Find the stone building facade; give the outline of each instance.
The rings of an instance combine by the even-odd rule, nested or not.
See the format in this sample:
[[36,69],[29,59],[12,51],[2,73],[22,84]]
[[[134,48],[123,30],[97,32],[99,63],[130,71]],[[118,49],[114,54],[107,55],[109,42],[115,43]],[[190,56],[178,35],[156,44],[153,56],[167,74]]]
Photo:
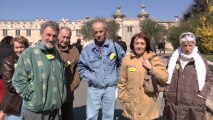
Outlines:
[[[4,20],[0,20],[0,40],[5,36],[10,35],[14,37],[17,36],[21,35],[27,37],[31,44],[32,43],[36,43],[40,38],[40,25],[44,22],[48,20],[49,19],[34,19],[36,20],[28,21],[16,21]],[[113,18],[105,18],[108,20],[113,20],[113,19],[118,23],[120,24],[120,28],[118,32],[118,33],[127,44],[129,47],[130,40],[132,36],[136,33],[140,32],[140,28],[139,23],[143,20],[149,18],[149,14],[145,11],[145,5],[142,5],[141,10],[141,11],[137,16],[137,18],[127,18],[121,11],[121,7],[119,6],[118,5],[117,10],[112,17]],[[81,27],[85,22],[89,20],[89,18],[85,18],[87,19],[73,21],[73,22],[68,19],[64,18],[63,18],[56,22],[60,25],[58,26],[62,27],[65,26],[71,28],[72,32],[72,34],[71,43],[72,43],[76,42],[77,38],[82,38],[82,36],[80,32]],[[172,26],[176,26],[179,24],[179,20],[177,16],[173,21],[158,21],[158,24],[161,24],[168,28]],[[167,46],[170,47],[172,46]]]

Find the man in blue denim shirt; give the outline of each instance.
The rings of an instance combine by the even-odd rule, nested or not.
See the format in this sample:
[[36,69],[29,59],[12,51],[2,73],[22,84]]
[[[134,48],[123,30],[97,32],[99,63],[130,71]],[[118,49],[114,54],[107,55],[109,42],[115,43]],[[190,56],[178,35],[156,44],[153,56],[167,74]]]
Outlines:
[[[97,120],[98,116],[98,112],[101,107],[102,107],[102,120],[113,120],[114,116],[115,98],[117,81],[118,81],[119,72],[119,68],[121,63],[122,58],[124,57],[125,53],[121,47],[116,43],[113,43],[113,41],[106,38],[107,27],[106,23],[100,20],[98,20],[94,22],[92,26],[94,35],[95,38],[93,42],[86,46],[81,53],[78,65],[79,69],[79,73],[82,80],[87,81],[89,85],[88,89],[87,102],[87,120]],[[116,52],[117,49],[117,54]]]

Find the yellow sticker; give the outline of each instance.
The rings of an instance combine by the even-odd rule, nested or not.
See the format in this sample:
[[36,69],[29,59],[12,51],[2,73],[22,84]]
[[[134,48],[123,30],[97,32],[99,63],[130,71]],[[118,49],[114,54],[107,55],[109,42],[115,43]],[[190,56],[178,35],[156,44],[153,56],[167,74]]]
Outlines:
[[17,66],[17,64],[14,64],[15,69]]
[[65,63],[65,67],[68,67],[71,63],[72,62],[68,61]]
[[56,57],[52,54],[47,54],[49,55],[46,55],[49,60],[54,59]]
[[132,67],[128,68],[128,71],[131,72],[136,72],[136,67]]
[[116,54],[115,53],[111,53],[110,57],[109,57],[111,61],[115,58]]
[[177,62],[176,67],[177,71],[178,70],[180,66]]

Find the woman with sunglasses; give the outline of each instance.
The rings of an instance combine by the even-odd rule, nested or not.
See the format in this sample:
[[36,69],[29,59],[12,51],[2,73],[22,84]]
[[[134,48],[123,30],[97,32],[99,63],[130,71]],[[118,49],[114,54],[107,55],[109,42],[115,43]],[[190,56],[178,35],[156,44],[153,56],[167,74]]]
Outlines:
[[180,35],[180,46],[172,55],[170,60],[168,64],[168,69],[169,77],[167,83],[169,85],[164,93],[165,103],[163,116],[165,120],[206,120],[205,113],[205,104],[206,98],[210,91],[213,81],[213,77],[208,67],[207,61],[201,56],[196,45],[196,38],[194,34],[190,32],[185,32]]

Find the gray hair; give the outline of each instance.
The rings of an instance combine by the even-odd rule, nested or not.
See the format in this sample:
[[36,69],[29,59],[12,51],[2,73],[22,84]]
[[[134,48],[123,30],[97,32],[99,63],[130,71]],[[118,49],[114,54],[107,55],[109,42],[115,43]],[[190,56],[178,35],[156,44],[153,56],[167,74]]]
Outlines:
[[104,28],[107,32],[107,25],[105,21],[101,19],[97,19],[93,22],[92,26],[92,28],[94,24],[98,23],[102,23],[104,26]]
[[67,30],[68,31],[72,34],[72,32],[70,28],[68,27],[61,27],[59,31],[63,30]]
[[55,31],[59,32],[59,26],[56,22],[52,21],[47,21],[42,24],[41,25],[40,34],[42,34],[47,27],[50,27]]
[[183,32],[180,36],[180,46],[183,42],[190,41],[196,44],[196,39],[195,35],[191,32]]

